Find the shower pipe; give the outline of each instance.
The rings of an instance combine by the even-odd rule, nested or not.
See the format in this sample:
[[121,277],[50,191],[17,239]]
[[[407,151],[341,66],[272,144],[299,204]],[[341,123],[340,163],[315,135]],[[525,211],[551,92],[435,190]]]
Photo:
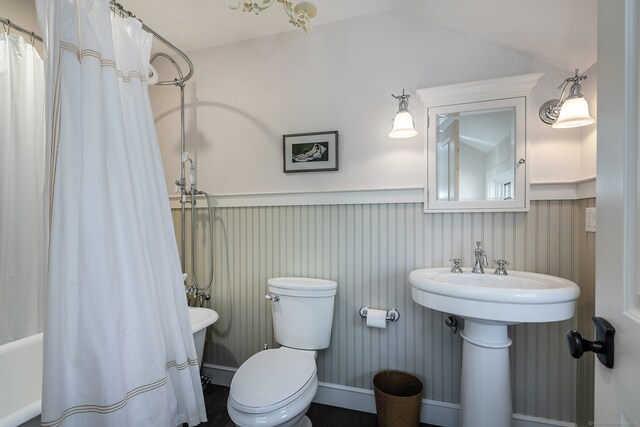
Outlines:
[[8,19],[0,17],[0,22],[3,26],[7,27],[12,28],[25,34],[29,36],[32,40],[34,39],[43,42],[43,41],[42,37],[38,35],[34,32],[26,29]]
[[[185,134],[185,124],[184,81],[182,71],[174,58],[163,52],[157,52],[151,56],[150,61],[151,65],[159,57],[164,58],[171,62],[180,78],[173,81],[173,85],[178,86],[180,90],[180,122],[181,128],[180,132],[181,156],[181,176],[176,182],[176,191],[179,187],[181,195],[180,199],[181,211],[181,265],[184,272],[185,270],[185,253],[186,220],[185,206],[187,202],[186,197],[190,195],[191,211],[191,250],[192,286],[187,288],[187,292],[190,297],[196,298],[203,294],[211,287],[213,280],[213,255],[211,252],[210,272],[208,284],[203,287],[198,284],[195,265],[196,251],[195,226],[195,214],[196,196],[203,195],[206,201],[209,220],[209,228],[211,251],[213,251],[213,220],[209,197],[207,193],[196,189],[196,173],[194,163],[190,156],[186,151]],[[187,191],[185,167],[186,162],[190,162],[189,187]]]

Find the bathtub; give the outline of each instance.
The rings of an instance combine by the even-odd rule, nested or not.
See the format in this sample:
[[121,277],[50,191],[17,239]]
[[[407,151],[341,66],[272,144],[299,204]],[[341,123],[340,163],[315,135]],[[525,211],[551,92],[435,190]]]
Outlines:
[[19,425],[30,426],[40,426],[39,414],[41,410],[42,372],[42,356],[43,348],[42,333],[5,344],[0,347],[0,427],[14,427]]
[[[43,348],[42,333],[28,337],[0,346],[0,427],[25,427],[40,426],[42,382],[42,358]],[[190,307],[189,312],[194,341],[199,361],[201,366],[207,327],[218,319],[218,313],[211,309]]]
[[216,311],[206,308],[199,308],[189,307],[189,312],[196,351],[200,367],[201,367],[203,358],[204,346],[206,335],[206,328],[217,321],[219,317],[218,313]]

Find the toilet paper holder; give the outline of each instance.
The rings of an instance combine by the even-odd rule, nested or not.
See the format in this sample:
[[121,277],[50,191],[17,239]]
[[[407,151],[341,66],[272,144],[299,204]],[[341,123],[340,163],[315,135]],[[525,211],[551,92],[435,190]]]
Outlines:
[[[400,318],[400,314],[398,310],[394,308],[387,310],[387,314],[386,319],[388,321],[396,321]],[[370,309],[366,306],[362,306],[359,310],[359,313],[362,318],[367,318],[368,310]]]

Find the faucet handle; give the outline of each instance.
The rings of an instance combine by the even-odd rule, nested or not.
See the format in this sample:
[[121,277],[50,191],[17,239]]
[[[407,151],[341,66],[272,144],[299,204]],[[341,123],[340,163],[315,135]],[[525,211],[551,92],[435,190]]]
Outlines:
[[454,263],[451,270],[452,273],[461,273],[463,272],[460,266],[465,262],[461,259],[457,258],[451,258],[453,259],[449,259],[449,261]]
[[509,262],[505,260],[501,259],[497,260],[493,260],[498,266],[499,267],[495,270],[494,274],[499,275],[508,275],[508,274],[504,267],[505,265],[509,265]]
[[280,296],[277,294],[268,294],[264,296],[265,300],[273,302],[277,302],[280,300]]

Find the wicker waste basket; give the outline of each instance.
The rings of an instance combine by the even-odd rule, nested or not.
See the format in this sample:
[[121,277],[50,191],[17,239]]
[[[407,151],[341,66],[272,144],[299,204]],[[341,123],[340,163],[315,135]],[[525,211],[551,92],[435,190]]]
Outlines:
[[375,400],[377,412],[378,427],[414,427],[419,426],[422,398],[423,385],[419,379],[414,376],[404,372],[396,371],[382,371],[373,376],[373,381]]

